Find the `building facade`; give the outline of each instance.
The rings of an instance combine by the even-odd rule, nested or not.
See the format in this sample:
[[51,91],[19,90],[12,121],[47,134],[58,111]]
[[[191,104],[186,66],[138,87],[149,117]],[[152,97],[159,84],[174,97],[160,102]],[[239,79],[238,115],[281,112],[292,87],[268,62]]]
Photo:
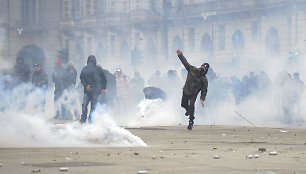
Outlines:
[[[142,53],[142,63],[159,62],[162,66],[164,62],[175,65],[179,64],[175,54],[176,49],[180,48],[191,57],[195,57],[194,63],[201,63],[207,61],[216,64],[229,64],[237,66],[245,61],[249,61],[255,58],[276,57],[287,57],[289,52],[305,51],[306,27],[306,2],[302,0],[251,0],[247,1],[241,0],[111,0],[19,0],[8,1],[4,4],[10,9],[7,13],[10,27],[6,27],[8,36],[6,49],[1,51],[13,61],[18,54],[28,52],[23,50],[39,50],[41,58],[50,64],[54,59],[58,50],[65,48],[69,50],[70,60],[84,64],[88,55],[92,54],[96,55],[100,63],[118,64],[117,62],[131,63],[131,51],[136,48]],[[3,26],[8,26],[6,22],[1,22]]]
[[7,61],[11,63],[15,63],[16,57],[22,55],[28,64],[32,65],[35,63],[39,63],[47,67],[52,63],[52,65],[57,55],[57,51],[62,47],[60,44],[61,39],[60,38],[59,28],[60,20],[60,0],[54,0],[50,1],[46,0],[3,0],[1,6],[6,10],[4,11],[6,18],[2,19],[5,25],[2,25],[2,29],[5,30],[4,41],[7,44],[2,52],[2,54]]

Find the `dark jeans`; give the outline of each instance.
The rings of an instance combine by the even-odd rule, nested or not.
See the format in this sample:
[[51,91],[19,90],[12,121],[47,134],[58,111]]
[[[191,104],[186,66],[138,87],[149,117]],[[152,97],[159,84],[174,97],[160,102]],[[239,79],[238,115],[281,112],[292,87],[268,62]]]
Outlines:
[[91,107],[89,117],[88,119],[90,123],[92,121],[91,118],[91,113],[94,111],[97,104],[99,95],[93,95],[84,93],[83,100],[82,109],[82,113],[80,122],[83,123],[85,123],[87,119],[87,115],[89,102],[91,103]]
[[194,120],[195,102],[197,98],[197,95],[199,94],[193,94],[189,95],[184,92],[183,93],[183,94],[181,102],[181,106],[186,109],[189,113],[189,118],[190,120]]

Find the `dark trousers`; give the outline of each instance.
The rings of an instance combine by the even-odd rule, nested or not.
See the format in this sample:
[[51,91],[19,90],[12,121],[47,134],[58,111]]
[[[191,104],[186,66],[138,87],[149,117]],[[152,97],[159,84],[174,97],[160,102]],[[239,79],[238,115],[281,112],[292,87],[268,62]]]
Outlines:
[[194,115],[195,107],[195,102],[197,98],[197,95],[199,94],[193,94],[189,95],[184,92],[183,93],[183,94],[181,102],[181,106],[186,109],[189,113],[189,118],[190,120],[194,120],[195,119]]
[[82,109],[82,113],[80,122],[83,123],[85,123],[87,119],[87,115],[89,102],[90,102],[91,106],[89,117],[88,119],[90,123],[92,121],[91,118],[91,113],[94,111],[97,104],[99,95],[95,95],[84,93],[83,100]]

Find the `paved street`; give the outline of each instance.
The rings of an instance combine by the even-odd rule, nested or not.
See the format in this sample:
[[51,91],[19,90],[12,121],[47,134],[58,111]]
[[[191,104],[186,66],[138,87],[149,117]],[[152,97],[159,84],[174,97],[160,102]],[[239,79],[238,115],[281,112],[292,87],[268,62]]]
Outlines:
[[[0,149],[0,162],[2,166],[0,169],[0,174],[23,174],[32,173],[51,174],[60,173],[89,174],[135,174],[139,173],[160,174],[213,173],[257,174],[306,173],[306,129],[257,128],[251,127],[221,126],[195,126],[193,131],[187,131],[185,126],[175,126],[171,127],[156,127],[134,128],[127,129],[133,134],[140,137],[149,147],[119,147],[97,148],[28,148]],[[270,152],[277,153],[273,155],[269,155]]]

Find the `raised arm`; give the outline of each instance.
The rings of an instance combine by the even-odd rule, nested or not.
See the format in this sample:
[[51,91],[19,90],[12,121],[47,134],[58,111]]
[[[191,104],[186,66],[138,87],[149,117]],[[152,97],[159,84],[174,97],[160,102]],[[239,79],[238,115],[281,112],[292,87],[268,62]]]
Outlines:
[[190,65],[186,58],[184,56],[182,52],[180,52],[182,51],[178,49],[176,52],[180,60],[184,66],[187,70],[188,71],[191,69],[192,65]]

